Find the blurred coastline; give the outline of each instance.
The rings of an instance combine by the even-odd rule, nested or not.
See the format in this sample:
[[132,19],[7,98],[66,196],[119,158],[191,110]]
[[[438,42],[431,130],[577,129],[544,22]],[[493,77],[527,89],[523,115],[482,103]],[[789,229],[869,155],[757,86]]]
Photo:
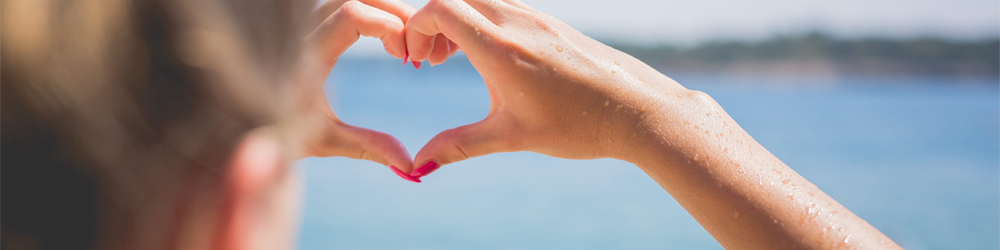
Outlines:
[[710,41],[687,47],[668,45],[645,46],[621,42],[605,42],[610,46],[633,56],[668,75],[672,73],[694,73],[748,75],[816,76],[921,76],[944,77],[1000,77],[1000,37],[974,40],[956,40],[938,37],[898,38],[865,38],[843,39],[817,32],[803,34],[778,36],[761,42],[731,41]]

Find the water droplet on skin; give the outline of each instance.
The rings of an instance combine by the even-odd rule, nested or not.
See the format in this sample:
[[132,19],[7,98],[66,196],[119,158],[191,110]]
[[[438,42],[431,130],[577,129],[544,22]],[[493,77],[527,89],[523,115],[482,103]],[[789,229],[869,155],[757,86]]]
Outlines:
[[556,47],[556,49],[558,52],[562,52],[563,50],[564,49],[560,46],[558,45],[554,46]]
[[640,82],[645,82],[643,78],[642,77],[638,77],[638,80],[642,81]]
[[525,95],[524,92],[518,92],[518,96],[524,96]]
[[616,112],[620,110],[621,108],[622,110],[623,105],[617,105],[616,109],[615,110]]
[[694,161],[698,161],[700,157],[699,154],[696,153],[693,158]]
[[554,37],[558,37],[559,35],[557,31],[553,31],[553,33],[552,33]]
[[735,211],[733,215],[734,218],[738,218],[740,217],[740,213],[737,211]]
[[611,71],[611,74],[616,74],[616,71]]
[[582,114],[583,116],[587,116],[588,115],[588,111],[583,111]]
[[784,184],[788,184],[790,181],[790,179],[785,179],[781,181],[783,185]]
[[577,71],[577,68],[574,67],[573,70],[576,71]]
[[540,56],[541,55],[544,55],[545,54],[544,51],[539,51]]
[[708,117],[712,116],[711,115],[711,113],[706,113],[705,115]]
[[616,61],[614,61],[615,66],[616,65],[620,65],[620,62]]
[[844,239],[843,243],[847,244],[848,243],[851,236],[850,234]]
[[603,105],[605,107],[609,106],[610,102],[609,100],[606,100]]
[[675,95],[677,98],[681,98],[683,97],[679,94],[675,94]]
[[559,70],[557,68],[553,68],[553,72],[557,72]]
[[739,173],[745,173],[745,172],[744,168],[740,167],[738,170]]

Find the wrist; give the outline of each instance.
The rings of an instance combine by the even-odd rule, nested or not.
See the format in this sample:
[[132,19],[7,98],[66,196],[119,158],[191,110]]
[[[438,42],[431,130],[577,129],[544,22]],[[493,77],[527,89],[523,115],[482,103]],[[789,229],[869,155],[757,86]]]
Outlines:
[[654,101],[645,103],[645,107],[640,105],[639,124],[633,127],[631,140],[625,148],[627,153],[620,159],[642,166],[672,166],[678,163],[689,164],[698,162],[715,155],[725,154],[723,145],[728,145],[739,134],[743,134],[742,130],[711,97],[703,92],[683,89],[676,91],[661,92]]

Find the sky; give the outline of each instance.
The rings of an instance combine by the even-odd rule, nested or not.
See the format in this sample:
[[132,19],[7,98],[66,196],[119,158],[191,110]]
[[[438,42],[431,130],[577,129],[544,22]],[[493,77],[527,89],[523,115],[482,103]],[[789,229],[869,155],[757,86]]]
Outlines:
[[[705,40],[736,40],[753,41],[766,39],[778,35],[818,31],[845,38],[868,37],[886,37],[901,38],[923,36],[936,36],[962,40],[1000,37],[1000,0],[849,0],[827,1],[805,0],[688,0],[521,0],[525,3],[570,25],[588,35],[602,41],[623,41],[644,44],[692,45]],[[383,50],[378,39],[362,39],[347,55],[370,55]],[[406,3],[418,8],[429,0],[401,0]]]

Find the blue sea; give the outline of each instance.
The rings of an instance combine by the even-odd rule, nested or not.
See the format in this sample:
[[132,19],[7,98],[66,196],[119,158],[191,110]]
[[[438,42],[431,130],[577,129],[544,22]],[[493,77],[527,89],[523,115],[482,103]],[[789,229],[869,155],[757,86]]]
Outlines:
[[[907,249],[1000,249],[1000,81],[996,78],[925,77],[775,76],[720,75],[671,73],[667,74],[688,88],[705,91],[717,100],[737,122],[770,151],[818,187]],[[565,160],[528,152],[495,154],[448,165],[416,184],[404,181],[380,164],[344,158],[311,158],[300,161],[305,183],[304,209],[297,248],[305,250],[320,249],[721,249],[720,245],[666,192],[634,165],[619,160]],[[416,70],[393,59],[342,58],[325,84],[326,93],[339,116],[348,123],[394,134],[413,155],[439,131],[484,119],[489,109],[489,97],[482,79],[464,57],[456,57],[445,64]]]

